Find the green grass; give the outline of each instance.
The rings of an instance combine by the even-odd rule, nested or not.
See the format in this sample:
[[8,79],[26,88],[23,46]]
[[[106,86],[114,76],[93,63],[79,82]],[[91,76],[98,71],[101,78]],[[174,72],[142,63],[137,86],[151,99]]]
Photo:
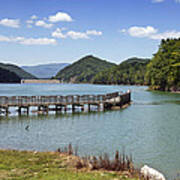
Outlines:
[[121,180],[119,179],[126,180],[137,180],[132,178],[131,179],[124,175],[120,175],[114,172],[92,171],[82,171],[84,170],[79,171],[72,166],[69,162],[68,157],[60,155],[59,153],[45,152],[32,152],[26,151],[6,150],[0,150],[0,180],[4,180],[8,179],[13,180]]

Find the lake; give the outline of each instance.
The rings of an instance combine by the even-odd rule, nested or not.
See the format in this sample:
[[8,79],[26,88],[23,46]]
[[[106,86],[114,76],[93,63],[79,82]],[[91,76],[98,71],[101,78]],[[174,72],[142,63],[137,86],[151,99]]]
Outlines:
[[[154,92],[146,91],[147,87],[141,86],[117,86],[95,85],[83,84],[79,85],[73,84],[35,84],[0,84],[0,96],[7,95],[7,96],[20,95],[57,95],[80,94],[97,94],[108,93],[118,91],[127,91],[129,88],[132,92],[132,96],[133,104],[127,108],[122,110],[101,112],[81,113],[77,113],[73,114],[69,113],[44,115],[18,116],[11,115],[8,117],[0,117],[0,148],[7,148],[25,150],[38,150],[42,151],[53,150],[66,146],[70,143],[78,147],[80,155],[90,155],[88,154],[99,155],[106,151],[112,156],[115,151],[119,149],[121,151],[125,150],[126,154],[132,154],[135,164],[139,167],[145,164],[149,165],[165,174],[166,177],[173,178],[180,172],[180,94],[174,94],[162,92]],[[29,132],[24,128],[29,124]]]

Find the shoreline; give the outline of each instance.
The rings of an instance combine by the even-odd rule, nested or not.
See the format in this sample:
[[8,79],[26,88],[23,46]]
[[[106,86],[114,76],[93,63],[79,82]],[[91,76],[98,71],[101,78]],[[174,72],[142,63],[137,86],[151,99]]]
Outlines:
[[[61,178],[64,180],[80,180],[78,179],[87,180],[91,179],[98,180],[110,180],[108,179],[118,180],[122,179],[127,180],[139,180],[139,175],[137,171],[125,170],[121,171],[104,169],[105,168],[96,169],[96,160],[88,161],[78,156],[73,154],[71,151],[70,145],[67,149],[65,147],[63,151],[58,150],[58,151],[41,152],[37,151],[25,151],[27,150],[22,151],[9,149],[0,149],[0,163],[1,161],[0,170],[0,179],[5,179],[12,178],[20,179],[24,178],[29,179],[52,179]],[[82,164],[85,163],[87,164]]]
[[178,91],[165,91],[152,89],[149,87],[148,87],[147,91],[154,92],[161,92],[175,94],[180,94],[180,93],[179,89]]

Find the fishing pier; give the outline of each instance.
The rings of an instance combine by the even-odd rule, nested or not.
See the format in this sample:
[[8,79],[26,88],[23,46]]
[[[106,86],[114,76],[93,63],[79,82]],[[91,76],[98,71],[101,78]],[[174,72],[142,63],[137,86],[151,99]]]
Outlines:
[[101,95],[71,95],[63,96],[59,95],[55,96],[6,96],[0,96],[0,114],[2,115],[6,115],[6,116],[11,113],[9,108],[14,107],[17,111],[20,116],[23,112],[24,113],[28,115],[31,107],[36,107],[36,112],[39,113],[47,113],[50,111],[61,112],[65,112],[70,109],[74,113],[77,109],[83,111],[84,111],[86,106],[88,111],[91,111],[93,106],[95,106],[97,110],[109,110],[115,108],[119,108],[119,109],[126,105],[128,105],[131,101],[131,92],[129,91],[125,93],[117,92]]

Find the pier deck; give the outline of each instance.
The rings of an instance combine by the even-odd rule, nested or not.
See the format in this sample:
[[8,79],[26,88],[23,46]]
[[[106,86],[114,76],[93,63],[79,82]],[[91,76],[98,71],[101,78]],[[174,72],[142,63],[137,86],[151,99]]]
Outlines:
[[[0,114],[8,115],[10,113],[9,111],[9,107],[17,107],[18,109],[18,113],[21,114],[21,109],[25,109],[27,114],[29,114],[29,108],[32,107],[37,107],[37,112],[47,112],[51,110],[58,111],[67,110],[67,106],[71,105],[71,108],[73,112],[75,111],[76,107],[81,107],[82,110],[84,110],[84,106],[88,104],[88,110],[91,111],[91,105],[94,105],[98,107],[98,108],[102,107],[104,109],[110,109],[115,106],[121,107],[122,106],[131,102],[131,93],[129,92],[124,93],[116,92],[115,93],[111,93],[103,95],[73,95],[63,96],[59,95],[55,96],[10,96],[12,97],[6,96],[0,96]],[[54,108],[50,108],[50,106],[54,106]]]

